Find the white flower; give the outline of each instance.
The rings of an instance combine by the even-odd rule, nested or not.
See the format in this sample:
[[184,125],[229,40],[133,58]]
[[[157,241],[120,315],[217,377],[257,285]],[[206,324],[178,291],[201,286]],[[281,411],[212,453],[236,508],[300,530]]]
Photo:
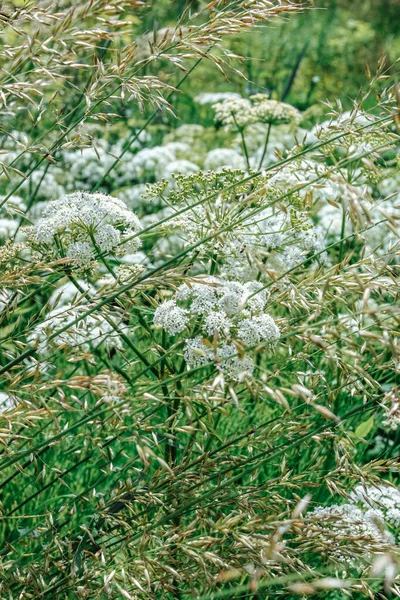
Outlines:
[[80,267],[89,268],[90,264],[94,257],[94,250],[90,243],[86,242],[72,242],[69,246],[66,253],[67,257],[72,259],[78,263]]
[[185,343],[184,356],[187,365],[193,368],[198,368],[203,366],[213,360],[213,354],[212,350],[205,345],[200,337],[196,337],[198,338],[187,339]]
[[14,219],[4,218],[0,218],[0,239],[6,240],[14,235],[16,231],[18,225],[18,221]]
[[56,170],[53,165],[54,173],[43,169],[37,169],[31,173],[30,177],[24,180],[20,188],[20,190],[28,199],[33,189],[34,192],[38,188],[36,195],[36,200],[50,200],[62,196],[65,192],[64,187],[57,182],[56,173],[60,178],[62,175],[62,170],[57,168]]
[[187,311],[177,306],[175,300],[170,300],[164,302],[158,306],[154,314],[153,324],[157,327],[161,327],[171,335],[174,335],[183,331],[187,326],[189,319]]
[[174,154],[164,146],[157,146],[153,148],[146,148],[140,151],[132,157],[129,167],[133,176],[138,180],[142,182],[147,182],[157,179],[159,174],[162,173],[169,163],[175,160]]
[[385,416],[382,425],[392,430],[397,430],[400,426],[400,397],[399,388],[395,387],[387,393],[385,395],[382,402],[382,406],[384,410]]
[[393,527],[397,529],[400,528],[400,491],[396,487],[384,484],[374,486],[369,486],[357,485],[354,489],[350,496],[351,500],[355,503],[358,502],[365,507],[371,507],[382,512],[386,521]]
[[176,296],[176,300],[185,300],[192,299],[191,310],[192,314],[204,315],[208,314],[215,306],[217,302],[215,284],[219,285],[219,280],[216,278],[208,277],[203,279],[203,283],[193,283],[189,286],[186,284],[182,284],[178,289]]
[[[136,251],[140,246],[140,240],[136,237],[141,228],[140,220],[130,211],[122,200],[102,194],[93,194],[86,192],[77,192],[63,197],[56,201],[49,202],[41,217],[31,231],[31,243],[43,252],[52,252],[57,256],[62,248],[66,256],[74,259],[80,267],[87,268],[90,264],[94,255],[93,239],[102,251],[112,251],[119,254],[130,251]],[[129,242],[122,244],[129,237]]]
[[[70,304],[74,304],[74,302],[82,296],[81,292],[77,288],[72,282],[67,282],[58,287],[54,291],[50,297],[49,302],[49,307],[54,308]],[[91,288],[84,280],[78,280],[77,283],[85,292],[89,292],[85,298],[86,300],[90,295]]]
[[226,167],[233,169],[246,170],[246,163],[244,158],[236,150],[227,148],[215,148],[207,153],[204,163],[204,169],[206,170],[219,171]]
[[217,333],[225,331],[229,331],[232,326],[231,320],[227,317],[225,313],[221,311],[212,311],[206,317],[204,321],[204,329],[207,334],[211,336]]
[[162,170],[158,170],[157,175],[159,179],[163,178],[167,180],[170,184],[169,188],[174,187],[174,174],[182,174],[186,175],[198,172],[200,168],[195,164],[185,159],[181,159],[179,160],[174,160],[165,166]]
[[219,299],[218,303],[219,307],[225,311],[227,315],[232,316],[238,313],[242,309],[244,308],[244,286],[238,282],[226,282],[221,291],[222,293]]
[[253,372],[254,366],[253,360],[248,356],[239,357],[236,347],[232,344],[224,342],[218,347],[215,355],[211,348],[206,346],[200,337],[186,340],[184,355],[185,360],[188,366],[195,368],[203,367],[213,361],[221,370],[226,377],[236,381],[240,381],[247,377],[251,377]]
[[95,236],[96,243],[102,251],[107,252],[111,250],[119,245],[121,240],[121,235],[120,231],[109,224],[105,224],[105,225],[101,227]]
[[[84,317],[72,326],[73,321],[82,316],[88,309],[89,305],[84,304],[77,306],[67,305],[57,307],[50,312],[45,320],[34,328],[29,338],[29,344],[35,344],[39,353],[45,355],[52,352],[54,348],[58,349],[65,347],[74,352],[80,351],[85,352],[90,351],[91,344],[95,349],[101,345],[107,349],[116,348],[122,348],[122,341],[110,323],[100,314],[93,313]],[[52,340],[48,339],[57,331],[69,325],[72,324],[66,330],[56,335]]]
[[220,362],[220,366],[225,376],[236,381],[241,381],[244,379],[252,377],[254,368],[254,363],[251,357],[246,355],[239,357],[236,347],[232,344],[223,343],[218,347],[217,356]]
[[[63,158],[68,168],[68,179],[67,186],[68,190],[73,190],[76,186],[89,190],[101,179],[114,163],[116,159],[107,152],[105,148],[100,145],[95,148],[91,147],[84,148],[77,150],[68,150],[63,153]],[[111,171],[112,178],[115,176],[115,171]]]
[[215,111],[215,119],[216,123],[219,123],[232,129],[243,129],[250,124],[256,122],[256,118],[249,100],[241,98],[232,98],[216,104],[212,107]]
[[241,98],[240,94],[233,92],[218,92],[210,93],[204,92],[197,95],[194,99],[194,101],[201,105],[212,104],[223,101],[228,100]]
[[11,396],[5,392],[0,391],[0,416],[5,413],[11,410],[15,407],[15,404]]
[[[393,543],[393,537],[385,528],[384,516],[380,510],[372,509],[364,510],[353,504],[345,504],[326,507],[318,507],[309,514],[315,524],[310,530],[310,534],[316,525],[318,529],[318,539],[319,545],[323,544],[332,559],[340,563],[347,564],[352,567],[357,566],[357,562],[360,558],[371,561],[373,553],[381,550],[383,544]],[[352,540],[358,543],[355,547],[351,545]],[[345,548],[350,543],[350,549]]]
[[[264,313],[266,294],[259,282],[249,282],[244,285],[236,281],[225,281],[216,277],[200,277],[190,283],[181,285],[172,299],[159,306],[154,316],[154,323],[173,333],[181,331],[191,322],[201,336],[186,340],[184,357],[189,367],[200,367],[211,361],[229,378],[238,381],[251,376],[255,367],[251,356],[239,355],[238,349],[241,344],[234,344],[236,340],[252,345],[261,341],[270,342],[278,340],[280,332],[272,317]],[[178,302],[187,304],[187,308],[184,309],[177,305]]]
[[259,94],[251,96],[253,104],[253,111],[258,121],[266,123],[270,123],[276,125],[291,123],[297,124],[301,119],[301,113],[291,105],[278,101],[270,99],[265,94]]
[[251,346],[261,342],[270,342],[278,340],[280,336],[280,331],[272,317],[266,314],[258,315],[253,317],[244,319],[238,324],[238,337],[248,345]]

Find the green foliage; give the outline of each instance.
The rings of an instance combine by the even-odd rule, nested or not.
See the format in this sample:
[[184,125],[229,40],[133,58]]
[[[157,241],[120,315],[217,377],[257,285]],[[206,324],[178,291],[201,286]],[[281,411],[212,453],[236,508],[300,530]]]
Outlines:
[[[0,15],[4,35],[0,51],[2,124],[0,246],[0,539],[0,597],[4,599],[172,599],[379,598],[397,594],[400,538],[398,445],[400,441],[399,360],[399,320],[398,93],[392,60],[399,33],[378,2],[321,2],[319,6],[253,0],[182,3],[96,0],[80,4],[60,1],[5,4]],[[220,120],[211,105],[195,99],[199,93],[241,91],[245,101],[223,101]],[[381,48],[389,49],[387,61],[378,61]]]

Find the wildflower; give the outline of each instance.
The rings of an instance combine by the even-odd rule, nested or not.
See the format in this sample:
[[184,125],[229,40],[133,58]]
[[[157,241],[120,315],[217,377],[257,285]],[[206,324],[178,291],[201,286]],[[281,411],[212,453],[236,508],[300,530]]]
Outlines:
[[174,154],[167,147],[155,146],[157,147],[143,149],[133,156],[128,167],[135,179],[140,182],[154,181],[160,179],[168,164],[175,160]]
[[5,392],[1,391],[0,392],[0,416],[1,416],[5,413],[11,410],[15,407],[15,405],[14,401],[10,395]]
[[227,100],[237,99],[241,98],[240,94],[233,92],[219,92],[209,93],[205,92],[198,95],[194,98],[195,102],[201,105],[218,103]]
[[270,124],[277,125],[292,123],[297,124],[301,119],[301,113],[291,105],[278,101],[269,99],[267,95],[261,94],[257,94],[250,97],[253,103],[253,112],[257,121]]
[[[203,277],[195,280],[189,284],[184,284],[179,287],[173,299],[165,302],[158,307],[154,315],[154,324],[163,327],[168,333],[177,333],[183,331],[191,322],[202,335],[192,338],[186,339],[184,357],[189,367],[200,367],[213,360],[226,376],[237,381],[244,376],[250,376],[255,366],[251,357],[239,354],[237,345],[241,342],[251,345],[261,342],[269,343],[279,339],[279,329],[272,317],[265,313],[266,294],[259,282],[249,282],[245,284],[235,281],[225,281],[216,277]],[[184,303],[188,308],[182,308],[176,303]]]
[[210,362],[213,358],[213,354],[212,350],[205,345],[200,337],[186,339],[184,353],[184,358],[187,364],[193,368],[201,367],[205,365]]
[[227,148],[215,148],[207,153],[204,163],[204,170],[220,171],[224,167],[228,167],[232,169],[236,169],[245,170],[246,166],[245,160],[242,155],[237,152],[236,150]]
[[[75,324],[71,324],[88,310],[89,306],[85,304],[74,306],[68,304],[56,308],[49,312],[45,320],[33,329],[29,337],[29,343],[35,345],[39,354],[46,356],[52,352],[54,348],[66,348],[74,353],[90,351],[91,345],[95,348],[102,346],[108,350],[112,348],[122,348],[122,342],[119,335],[112,326],[101,314],[93,313],[82,318]],[[66,330],[49,339],[53,334],[69,325]]]
[[77,266],[84,269],[89,268],[95,254],[95,245],[103,252],[113,251],[118,254],[128,251],[135,252],[140,246],[140,242],[136,236],[120,247],[121,242],[136,235],[141,229],[140,221],[127,207],[122,200],[102,194],[92,194],[85,192],[76,192],[49,203],[45,209],[43,215],[29,231],[29,239],[33,248],[44,254],[63,255],[74,260]]
[[356,567],[360,560],[372,561],[374,553],[382,550],[383,544],[389,544],[393,542],[393,537],[385,528],[384,514],[378,509],[372,509],[364,510],[353,503],[339,505],[334,505],[326,507],[318,507],[309,514],[311,521],[307,528],[307,535],[312,536],[318,534],[317,540],[319,549],[323,547],[329,558],[337,563],[346,564],[352,567]]
[[187,311],[177,306],[174,300],[170,300],[164,302],[158,306],[154,314],[154,318],[153,322],[156,327],[161,327],[171,335],[174,335],[183,331],[186,327],[189,320]]
[[350,496],[350,499],[355,503],[359,503],[365,508],[371,508],[381,512],[385,520],[393,529],[400,529],[400,491],[396,487],[384,484],[366,486],[360,485],[356,486]]
[[242,319],[238,328],[238,337],[248,345],[254,345],[261,342],[270,342],[278,340],[280,336],[280,331],[272,317],[266,314],[262,314],[250,318]]
[[385,394],[382,402],[382,406],[384,410],[384,415],[383,426],[388,428],[392,430],[397,430],[400,426],[400,394],[397,386]]
[[216,104],[213,107],[215,111],[215,122],[234,130],[243,130],[247,126],[256,121],[255,115],[252,109],[252,106],[249,100],[241,98],[232,98]]
[[[73,304],[82,295],[75,284],[71,282],[66,282],[55,289],[50,297],[49,302],[49,306],[53,308],[60,306],[64,306]],[[88,292],[88,296],[93,295],[93,290],[86,282],[82,280],[78,280],[77,283],[85,292]],[[83,302],[86,299],[82,299]]]

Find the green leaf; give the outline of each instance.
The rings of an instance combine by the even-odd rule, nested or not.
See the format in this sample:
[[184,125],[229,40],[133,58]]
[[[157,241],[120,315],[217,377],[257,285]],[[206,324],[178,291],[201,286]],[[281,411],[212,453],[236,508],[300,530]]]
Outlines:
[[355,430],[355,435],[360,438],[365,438],[371,430],[373,428],[374,422],[374,416],[372,415],[369,419],[359,424]]

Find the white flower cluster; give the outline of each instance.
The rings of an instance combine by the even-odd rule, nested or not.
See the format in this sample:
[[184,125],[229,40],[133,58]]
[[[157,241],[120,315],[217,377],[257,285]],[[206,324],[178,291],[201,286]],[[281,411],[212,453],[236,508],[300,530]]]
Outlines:
[[207,153],[204,163],[204,170],[219,171],[226,167],[233,169],[244,170],[246,169],[246,165],[245,160],[241,154],[234,149],[226,148],[215,148]]
[[38,169],[33,172],[28,179],[23,182],[20,188],[20,192],[26,197],[29,198],[32,193],[35,193],[35,200],[47,201],[53,198],[62,196],[65,192],[64,186],[60,184],[58,180],[62,177],[62,169],[53,166],[53,171],[47,171],[44,169]]
[[[96,348],[100,346],[109,350],[113,348],[122,348],[122,342],[120,337],[109,322],[100,313],[93,313],[83,318],[75,324],[72,323],[84,314],[90,307],[86,304],[74,306],[68,304],[64,306],[59,306],[48,313],[46,319],[33,329],[29,338],[29,343],[35,345],[38,353],[44,356],[48,356],[56,349],[64,348],[73,353],[89,352],[91,347]],[[67,329],[51,338],[52,334],[65,328]]]
[[0,391],[0,417],[4,415],[6,413],[14,409],[15,407],[15,402],[11,396],[7,393],[2,391]]
[[[64,151],[63,158],[68,170],[67,190],[70,191],[75,190],[77,185],[84,189],[90,190],[100,180],[113,164],[116,159],[107,151],[105,147],[100,146],[95,148],[91,147],[84,148],[77,150]],[[114,182],[116,175],[116,171],[114,171],[112,177]]]
[[[370,560],[372,552],[380,550],[383,544],[393,544],[399,540],[400,530],[400,491],[395,487],[382,483],[383,484],[365,486],[357,485],[351,493],[347,504],[324,507],[320,506],[311,511],[307,516],[311,517],[309,535],[313,535],[312,525],[318,525],[318,543],[326,547],[331,558],[338,562],[355,566],[359,558]],[[358,546],[359,557],[354,556],[349,552],[347,547],[353,540]]]
[[377,129],[371,126],[376,122],[375,116],[359,111],[353,111],[336,115],[336,117],[315,126],[308,135],[310,141],[325,141],[339,133],[342,134],[347,130],[347,135],[342,137],[331,145],[327,145],[324,150],[331,152],[333,148],[341,153],[345,151],[348,156],[356,157],[367,152],[371,152],[376,148],[381,145],[383,141],[390,143],[390,138],[388,138],[386,132],[382,130],[377,134]]
[[392,430],[397,430],[400,426],[400,394],[399,389],[395,387],[387,393],[385,395],[382,402],[382,406],[384,410],[384,415],[383,426],[388,428]]
[[255,116],[255,120],[259,122],[277,125],[293,123],[294,124],[298,124],[301,119],[301,113],[296,108],[289,104],[275,100],[269,99],[265,94],[257,94],[250,97],[253,103],[252,109]]
[[296,125],[301,121],[301,113],[291,105],[275,100],[271,100],[267,95],[261,94],[256,94],[249,99],[237,98],[229,98],[221,102],[216,103],[213,107],[215,111],[215,121],[220,124],[230,129],[243,130],[248,126],[254,123],[266,123],[274,125],[288,124],[290,123]]
[[95,255],[95,247],[104,252],[114,252],[120,254],[124,252],[135,252],[140,246],[140,240],[136,237],[129,239],[141,230],[141,224],[136,215],[130,211],[122,200],[99,193],[76,192],[48,203],[41,217],[30,231],[30,241],[35,248],[44,253],[48,252],[58,256],[65,256],[75,260],[78,267],[88,268]]
[[175,154],[165,146],[158,146],[151,148],[144,148],[134,155],[129,165],[130,171],[135,179],[141,182],[146,182],[155,181],[162,178],[164,171],[168,166],[172,162],[175,160]]
[[308,514],[310,521],[308,535],[315,535],[315,526],[319,535],[316,539],[318,547],[322,546],[329,557],[333,561],[353,567],[357,566],[360,559],[370,561],[374,551],[378,551],[385,544],[389,544],[394,542],[393,536],[385,528],[384,514],[378,509],[371,508],[363,509],[352,503],[340,505],[334,505],[327,507],[318,507]]
[[194,98],[195,102],[201,105],[218,103],[227,100],[236,99],[241,98],[240,94],[233,92],[217,92],[211,93],[205,92],[201,93]]
[[[141,149],[145,143],[150,142],[150,135],[143,131],[126,152],[124,147],[126,140],[122,139],[112,145],[103,139],[98,140],[95,146],[90,146],[77,149],[67,149],[62,152],[62,158],[65,169],[64,177],[57,176],[58,180],[62,181],[69,192],[77,188],[91,190],[107,172],[107,182],[114,189],[123,185],[135,183],[135,174],[132,170],[131,163],[134,158],[134,152]],[[54,192],[52,197],[63,194]]]
[[[168,228],[177,231],[183,242],[190,246],[211,236],[211,239],[204,241],[197,251],[203,255],[216,254],[224,261],[224,271],[229,277],[246,278],[253,277],[251,267],[257,264],[266,264],[275,270],[284,272],[302,262],[310,252],[319,253],[323,248],[323,239],[310,220],[304,213],[296,218],[293,212],[270,208],[260,209],[244,208],[227,194],[226,198],[222,195],[215,200],[193,208],[169,220]],[[320,261],[324,261],[324,255],[320,255]]]
[[385,484],[365,486],[361,485],[356,486],[350,496],[352,502],[359,504],[365,509],[372,509],[382,514],[385,521],[392,529],[397,530],[396,538],[399,539],[400,529],[400,492],[396,487]]
[[82,294],[72,282],[66,282],[55,289],[51,295],[48,302],[50,307],[53,308],[74,304],[78,302],[80,304],[88,300],[88,298],[94,294],[94,289],[92,289],[90,285],[83,280],[78,280],[77,283],[82,290],[88,294],[83,298],[81,298]]
[[[184,284],[179,287],[173,299],[164,302],[156,310],[154,316],[154,325],[159,326],[172,335],[182,332],[195,322],[198,336],[186,340],[184,356],[188,366],[196,368],[213,361],[219,364],[224,374],[233,379],[240,379],[244,373],[251,376],[254,365],[252,359],[238,352],[237,343],[252,346],[262,343],[278,341],[281,333],[273,318],[264,312],[267,299],[266,294],[259,282],[250,282],[243,284],[233,281],[227,282],[215,277],[206,277],[197,279],[189,284]],[[216,346],[205,338],[218,342]]]
[[177,174],[188,175],[200,171],[199,166],[188,160],[184,159],[180,159],[178,160],[173,160],[163,169],[162,178],[167,180],[169,183],[169,188],[174,187],[174,175]]
[[18,226],[18,214],[24,213],[25,207],[23,200],[20,196],[13,195],[8,200],[4,202],[4,196],[0,196],[0,204],[3,204],[0,208],[0,240],[7,240],[15,234]]
[[247,99],[239,98],[233,98],[217,103],[213,107],[215,114],[215,122],[234,130],[242,130],[252,123],[257,122],[256,116],[253,111],[251,102]]

